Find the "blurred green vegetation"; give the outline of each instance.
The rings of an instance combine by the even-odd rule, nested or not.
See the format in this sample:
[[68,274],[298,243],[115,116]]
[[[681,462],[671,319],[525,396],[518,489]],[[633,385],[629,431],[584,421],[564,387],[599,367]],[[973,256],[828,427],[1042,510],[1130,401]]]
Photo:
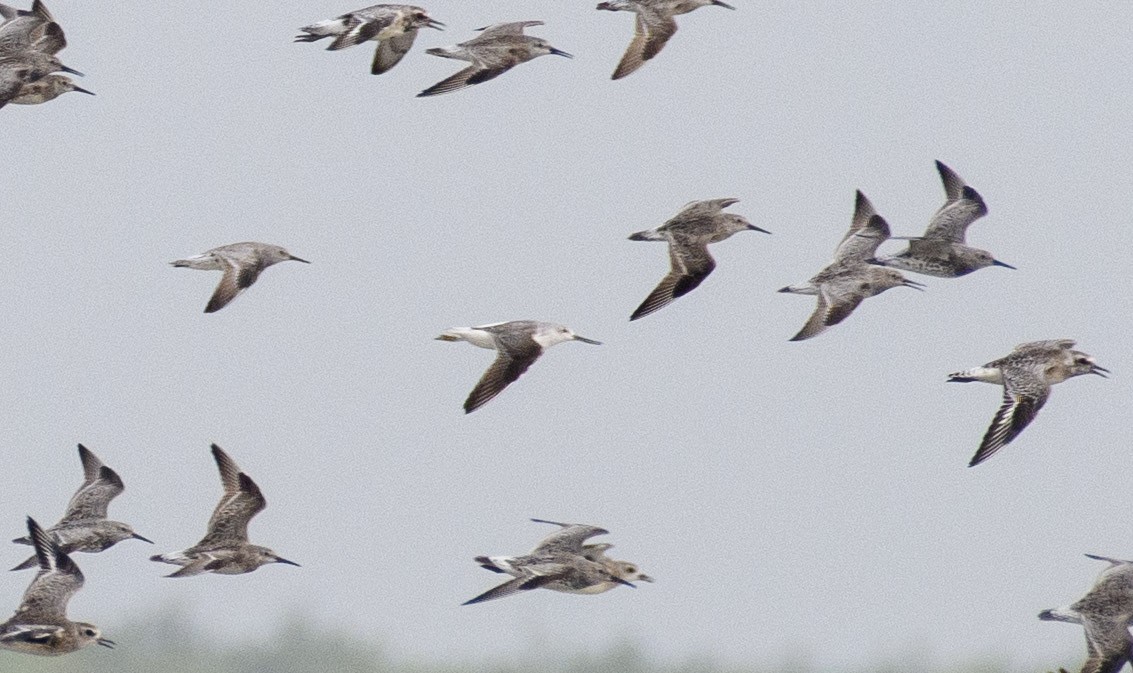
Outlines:
[[[312,625],[297,615],[286,621],[276,630],[259,638],[223,645],[194,625],[196,620],[173,608],[149,615],[132,625],[116,627],[112,638],[120,644],[113,651],[95,646],[64,657],[36,657],[0,651],[0,672],[9,673],[535,673],[825,673],[803,659],[757,666],[724,665],[703,657],[675,663],[657,661],[633,643],[620,643],[598,654],[533,653],[515,662],[429,662],[393,660],[378,646],[359,637]],[[972,661],[956,667],[924,666],[923,657],[912,655],[907,660],[841,670],[837,673],[1021,673],[999,661]]]

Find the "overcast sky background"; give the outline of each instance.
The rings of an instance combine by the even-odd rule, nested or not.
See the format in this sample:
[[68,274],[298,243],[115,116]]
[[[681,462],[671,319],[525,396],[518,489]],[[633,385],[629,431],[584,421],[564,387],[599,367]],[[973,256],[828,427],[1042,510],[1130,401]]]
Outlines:
[[[737,2],[737,12],[710,7],[685,16],[666,50],[625,81],[608,80],[633,32],[632,16],[594,11],[593,2],[434,2],[427,9],[449,29],[422,32],[413,51],[387,75],[370,76],[371,45],[335,52],[290,41],[298,27],[356,8],[332,2],[94,3],[50,1],[71,45],[60,55],[96,94],[3,109],[0,215],[5,234],[0,445],[7,468],[0,490],[8,536],[21,535],[25,513],[53,523],[82,477],[74,445],[82,441],[122,475],[128,488],[109,511],[158,543],[125,542],[102,554],[76,556],[88,579],[69,615],[113,629],[155,605],[184,604],[220,636],[268,629],[293,610],[385,643],[402,656],[472,662],[534,651],[596,650],[630,637],[661,659],[704,655],[736,663],[802,657],[835,669],[914,651],[941,662],[995,656],[1035,670],[1082,661],[1082,629],[1038,621],[1038,611],[1077,600],[1104,566],[1081,553],[1133,557],[1129,527],[1130,263],[1133,4],[1039,2],[1022,9],[979,2]],[[867,194],[898,235],[918,234],[944,199],[933,159],[949,164],[984,196],[991,213],[971,227],[969,241],[1011,264],[954,280],[917,276],[928,292],[895,289],[864,303],[845,323],[808,342],[788,343],[813,310],[814,298],[775,293],[818,272],[849,225],[855,188]],[[467,608],[458,604],[501,581],[473,564],[473,555],[521,553],[550,531],[531,516],[605,525],[618,557],[636,562],[658,582],[587,597],[541,591]],[[1114,376],[1077,378],[1056,387],[1041,415],[1014,443],[977,469],[966,467],[1001,399],[996,386],[945,384],[946,374],[1006,355],[1020,341],[1072,337]],[[270,505],[251,525],[251,537],[304,567],[268,566],[248,576],[172,579],[146,556],[195,544],[221,491],[208,446],[215,440],[260,484]],[[713,247],[719,268],[696,291],[634,324],[626,319],[668,269],[664,245],[626,241],[628,233],[660,225],[689,200],[723,197],[772,236],[745,232]],[[515,319],[559,321],[606,345],[562,344],[482,410],[466,417],[460,405],[494,354],[432,339],[445,328]],[[413,95],[462,67],[423,50],[470,39],[486,23],[530,19],[548,23],[531,31],[577,58],[543,57],[465,92],[420,100]],[[167,261],[245,239],[277,243],[313,264],[279,264],[219,314],[201,313],[220,274],[171,268]],[[15,607],[31,573],[0,575],[0,605]],[[17,564],[27,548],[11,546],[5,563]]]

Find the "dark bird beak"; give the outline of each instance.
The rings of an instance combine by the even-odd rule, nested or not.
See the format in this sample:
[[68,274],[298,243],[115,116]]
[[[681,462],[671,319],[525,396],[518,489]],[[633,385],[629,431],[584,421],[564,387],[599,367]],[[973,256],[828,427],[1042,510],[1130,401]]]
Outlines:
[[1017,270],[1015,266],[993,259],[992,264],[996,266],[999,266],[1014,270]]
[[594,345],[602,345],[602,342],[590,339],[578,335],[574,335],[574,340],[575,340]]
[[712,0],[711,4],[733,10],[736,8],[719,0]]
[[601,10],[606,10],[615,11],[608,2],[600,2],[596,7],[596,9]]
[[284,558],[276,556],[274,561],[277,563],[281,563],[290,565],[298,567],[301,567],[300,564]]
[[562,56],[568,58],[573,58],[573,55],[564,51],[551,47],[550,49],[550,53],[556,55]]
[[289,257],[290,260],[297,261],[305,263],[311,263],[309,261],[292,255],[292,256]]
[[646,575],[640,575],[637,579],[640,581],[645,581],[651,583],[652,583],[656,580],[650,576]]
[[771,234],[771,232],[749,223],[748,225],[748,229],[751,230],[760,232],[768,234]]
[[782,293],[788,293],[790,292],[790,288],[791,287],[787,286],[778,290],[777,292]]
[[76,86],[71,89],[76,92],[78,92],[90,95],[96,95],[95,93]]
[[1098,375],[1104,378],[1108,378],[1107,374],[1111,372],[1107,369],[1103,368],[1099,366],[1094,365],[1090,373]]
[[636,588],[635,585],[627,581],[617,577],[612,577],[612,580],[617,583],[625,585],[632,588]]
[[114,641],[104,638],[100,638],[96,641],[97,644],[110,649],[113,649],[116,644]]
[[154,545],[153,541],[140,535],[136,533],[133,533],[131,537]]
[[85,77],[85,74],[81,72],[66,66],[61,66],[60,69],[61,71],[76,75],[78,76]]
[[908,287],[922,291],[926,287],[924,284],[911,280],[905,279],[902,285]]
[[428,27],[437,29],[438,30],[443,30],[446,25],[431,18],[427,20],[425,25]]

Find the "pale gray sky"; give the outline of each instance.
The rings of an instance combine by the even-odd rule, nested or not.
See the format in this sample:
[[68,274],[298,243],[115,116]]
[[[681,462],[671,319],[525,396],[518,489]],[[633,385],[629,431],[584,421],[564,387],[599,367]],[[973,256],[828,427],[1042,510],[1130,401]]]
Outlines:
[[[1037,621],[1037,611],[1077,599],[1102,567],[1081,552],[1128,557],[1128,415],[1133,363],[1128,344],[1133,82],[1130,3],[932,4],[737,1],[737,12],[709,7],[679,18],[681,29],[661,55],[623,82],[608,79],[632,33],[632,16],[594,11],[593,2],[436,2],[427,7],[449,30],[423,31],[409,56],[386,76],[369,76],[370,46],[335,52],[290,41],[297,28],[357,7],[329,2],[98,5],[50,1],[71,42],[63,55],[97,97],[67,95],[45,106],[4,108],[1,216],[6,238],[0,441],[8,468],[1,492],[9,535],[20,535],[25,513],[54,522],[80,478],[74,443],[82,441],[122,474],[128,489],[110,511],[156,541],[76,557],[89,580],[70,614],[112,629],[155,604],[183,602],[221,634],[262,629],[296,606],[408,655],[470,661],[531,650],[597,649],[628,635],[656,656],[768,661],[807,652],[821,665],[851,665],[916,649],[943,662],[992,655],[1034,668],[1076,663],[1083,653],[1081,629]],[[918,234],[944,198],[932,160],[944,160],[984,196],[991,213],[972,227],[969,240],[1020,270],[987,269],[957,280],[926,278],[928,293],[896,289],[865,303],[849,320],[807,343],[787,343],[813,310],[813,299],[774,292],[821,269],[849,224],[855,188],[864,190],[898,235]],[[482,605],[458,606],[499,580],[471,562],[474,554],[522,552],[548,531],[530,516],[605,525],[619,557],[635,561],[658,582],[590,598],[540,592]],[[946,374],[1000,357],[1021,341],[1070,337],[1114,374],[1060,384],[1031,428],[983,466],[965,467],[1001,399],[994,386],[945,384]],[[168,580],[147,555],[195,543],[221,490],[207,447],[217,441],[259,482],[271,504],[252,524],[252,537],[305,567],[271,566],[246,576]],[[733,209],[775,235],[742,234],[714,247],[718,270],[690,295],[632,325],[626,319],[668,268],[664,245],[627,242],[627,234],[660,224],[690,199],[740,197]],[[493,354],[432,339],[446,327],[525,318],[560,321],[606,346],[560,345],[488,406],[466,418],[460,405]],[[488,22],[544,19],[533,31],[576,59],[541,58],[473,89],[428,100],[413,95],[461,67],[423,49],[466,40]],[[201,314],[219,274],[169,268],[167,261],[243,239],[279,243],[313,264],[277,265],[221,313]],[[15,606],[31,575],[11,573],[0,584],[0,606]]]

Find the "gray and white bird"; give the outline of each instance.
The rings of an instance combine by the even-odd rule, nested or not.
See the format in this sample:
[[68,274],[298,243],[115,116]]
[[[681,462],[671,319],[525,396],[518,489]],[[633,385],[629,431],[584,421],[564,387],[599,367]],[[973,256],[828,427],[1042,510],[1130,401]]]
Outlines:
[[464,409],[466,413],[471,413],[491,400],[517,379],[549,348],[557,344],[569,341],[576,341],[601,346],[601,342],[577,335],[569,328],[561,324],[527,320],[520,320],[469,327],[454,327],[437,336],[435,340],[448,341],[465,341],[477,347],[496,350],[498,355],[466,399]]
[[1091,559],[1106,561],[1110,564],[1099,575],[1090,590],[1079,600],[1069,606],[1041,611],[1038,616],[1041,621],[1059,621],[1082,625],[1084,629],[1087,648],[1087,659],[1080,673],[1118,673],[1133,656],[1133,639],[1128,630],[1133,617],[1133,562],[1086,554]]
[[0,3],[0,15],[4,20],[0,25],[0,54],[8,54],[29,51],[35,51],[53,55],[65,48],[67,43],[64,32],[41,0],[34,0],[31,10],[20,10]]
[[69,78],[63,75],[51,74],[33,82],[23,84],[15,96],[8,101],[13,104],[29,105],[40,104],[53,100],[63,94],[69,92],[78,92],[90,95],[95,95],[94,93],[78,86]]
[[967,382],[980,381],[1003,386],[1003,400],[969,465],[974,466],[984,461],[1014,439],[1029,425],[1046,402],[1052,386],[1078,375],[1095,374],[1104,378],[1109,371],[1097,365],[1093,357],[1083,352],[1072,349],[1076,341],[1067,339],[1030,342],[1017,345],[1010,354],[981,366],[948,375],[948,382]]
[[734,10],[734,7],[719,0],[608,0],[597,5],[596,9],[612,11],[629,11],[635,14],[635,32],[634,37],[611,77],[615,80],[620,79],[634,72],[659,53],[678,28],[674,16],[691,12],[701,7],[713,5]]
[[[643,581],[652,583],[654,579],[642,572],[637,564],[631,562],[612,559],[604,553],[612,548],[613,543],[584,543],[581,548],[581,555],[588,560],[598,563],[603,566],[614,575],[626,581]],[[555,525],[564,530],[579,524],[563,523],[541,519],[531,519],[535,522]],[[483,566],[487,569],[493,569]]]
[[280,246],[256,242],[242,242],[217,247],[198,255],[169,262],[173,267],[183,267],[201,270],[221,270],[224,274],[203,312],[209,313],[218,311],[229,303],[239,294],[256,282],[261,272],[268,267],[277,263],[289,260],[310,263],[306,260],[296,257]]
[[70,653],[92,644],[113,648],[114,642],[102,637],[100,629],[93,624],[68,620],[66,613],[68,602],[83,586],[84,577],[77,565],[32,518],[27,518],[28,531],[36,552],[39,570],[26,591],[14,615],[0,625],[0,648],[28,654],[47,656],[56,656]]
[[924,285],[907,279],[898,271],[869,265],[865,261],[873,256],[878,246],[889,237],[889,226],[861,191],[857,191],[855,201],[855,209],[850,228],[836,249],[833,261],[807,282],[782,288],[778,292],[818,296],[816,309],[801,330],[790,341],[799,341],[811,338],[848,317],[864,299],[875,296],[893,287],[908,287],[920,290]]
[[281,563],[296,566],[300,564],[281,557],[269,548],[250,544],[248,538],[248,525],[251,519],[266,507],[266,500],[258,487],[218,445],[212,443],[211,450],[218,467],[224,492],[209,521],[206,535],[195,545],[182,551],[151,556],[149,560],[183,566],[166,577],[182,577],[208,573],[231,575],[249,573],[266,564]]
[[742,216],[722,211],[739,200],[734,197],[690,202],[676,215],[657,228],[630,234],[629,241],[665,241],[669,243],[670,271],[630,317],[632,321],[654,312],[694,289],[714,270],[715,262],[708,250],[708,245],[722,241],[738,232],[748,230],[771,233],[752,224]]
[[[84,473],[84,481],[69,502],[63,517],[59,522],[47,530],[53,541],[64,554],[77,552],[96,553],[105,550],[126,539],[136,539],[152,544],[152,541],[136,533],[129,524],[107,519],[108,504],[125,490],[122,480],[114,470],[103,464],[99,458],[80,443],[78,449]],[[11,570],[21,570],[35,566],[38,560],[33,556]],[[13,539],[13,543],[33,545],[32,537],[24,537]]]
[[399,63],[412,46],[420,28],[427,27],[442,30],[444,24],[431,18],[426,10],[418,6],[397,4],[379,4],[354,11],[301,28],[302,34],[295,37],[295,42],[313,42],[329,37],[335,38],[326,50],[338,50],[368,41],[378,42],[370,71],[375,75],[385,73]]
[[516,66],[543,55],[551,54],[572,58],[571,54],[551,46],[546,40],[523,34],[526,27],[543,25],[543,21],[520,21],[522,22],[499,23],[479,29],[482,33],[471,40],[456,45],[428,49],[427,54],[471,62],[470,66],[420,92],[419,97],[429,96],[453,92],[494,78]]
[[[0,3],[0,15],[4,20],[0,25],[0,108],[10,102],[24,104],[43,102],[58,95],[47,97],[46,93],[53,84],[34,86],[42,79],[57,71],[63,71],[82,76],[80,72],[63,65],[56,55],[66,46],[66,39],[62,29],[41,1],[35,0],[31,10],[20,10]],[[68,90],[82,90],[76,87]]]
[[63,65],[55,55],[37,51],[23,51],[10,53],[0,53],[0,108],[19,96],[26,85],[36,82],[54,72],[63,71],[82,76],[82,73]]
[[652,578],[642,573],[633,564],[613,561],[603,555],[610,545],[584,545],[585,539],[609,532],[597,526],[578,524],[564,524],[538,519],[531,519],[536,522],[558,525],[560,529],[540,541],[530,553],[518,556],[477,556],[474,560],[487,570],[512,575],[513,579],[495,587],[463,603],[468,605],[504,597],[526,590],[544,588],[565,593],[586,594],[604,593],[620,584],[633,587],[632,582],[638,580],[652,582]]
[[976,270],[994,265],[1011,269],[1016,268],[998,260],[989,252],[966,245],[966,231],[970,224],[985,215],[988,211],[982,197],[951,169],[940,161],[935,162],[946,193],[946,202],[933,216],[923,236],[909,238],[909,247],[895,255],[871,259],[870,263],[923,274],[948,278],[964,276]]

